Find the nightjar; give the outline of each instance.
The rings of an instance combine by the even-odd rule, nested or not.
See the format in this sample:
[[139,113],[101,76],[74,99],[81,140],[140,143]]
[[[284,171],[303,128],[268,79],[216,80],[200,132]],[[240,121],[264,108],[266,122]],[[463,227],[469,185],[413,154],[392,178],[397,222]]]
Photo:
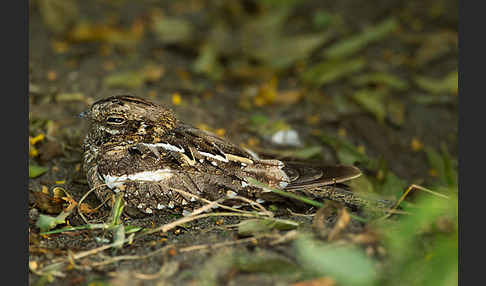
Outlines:
[[[168,108],[134,96],[126,95],[117,95],[97,101],[86,111],[79,115],[89,121],[89,130],[84,142],[84,167],[89,185],[94,191],[98,198],[103,201],[110,198],[112,194],[123,191],[124,199],[128,206],[147,214],[169,210],[185,213],[202,204],[195,196],[213,201],[225,196],[235,194],[259,201],[271,196],[263,189],[250,185],[247,179],[253,178],[270,186],[292,192],[308,192],[318,196],[356,205],[362,204],[362,200],[349,191],[337,188],[336,184],[358,177],[362,174],[358,168],[351,166],[314,166],[301,163],[267,159],[261,159],[253,152],[240,147],[211,133],[193,127],[177,119],[172,111]],[[183,190],[182,194],[173,190]]]

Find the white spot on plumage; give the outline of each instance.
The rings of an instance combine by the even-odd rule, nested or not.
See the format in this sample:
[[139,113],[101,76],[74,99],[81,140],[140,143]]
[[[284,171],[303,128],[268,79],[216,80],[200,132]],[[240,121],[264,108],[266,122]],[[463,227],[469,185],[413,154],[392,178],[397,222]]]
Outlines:
[[173,201],[171,201],[168,203],[168,207],[171,209],[173,209],[175,205]]
[[153,213],[152,209],[148,208],[146,208],[145,212],[150,214]]
[[166,208],[166,206],[162,204],[158,203],[157,205],[157,209],[161,210],[162,209]]
[[232,198],[236,196],[238,194],[236,192],[229,190],[230,191],[226,191],[228,192],[226,193],[229,198]]
[[175,146],[167,143],[157,143],[153,144],[147,143],[141,143],[144,145],[148,147],[160,147],[166,150],[178,152],[183,153],[185,152],[184,148]]
[[215,161],[211,161],[211,163],[213,166],[217,166],[217,163]]
[[281,181],[279,184],[280,188],[282,188],[282,189],[286,187],[286,185],[287,187],[289,183],[285,181]]
[[183,210],[182,215],[184,216],[188,216],[192,214],[193,213],[187,210]]
[[104,131],[113,135],[119,134],[120,132],[119,130],[113,129],[108,128],[102,125],[100,125],[99,128]]
[[199,154],[200,154],[206,157],[207,157],[224,162],[228,162],[228,159],[224,157],[223,157],[220,155],[215,155],[210,153],[199,151],[198,150]]
[[247,187],[248,185],[248,183],[244,181],[241,181],[241,184],[243,188]]
[[148,181],[157,182],[168,179],[173,176],[173,171],[170,169],[160,169],[158,170],[141,172],[128,175],[116,176],[108,175],[104,175],[104,181],[107,186],[111,189],[122,186],[124,182],[129,181]]

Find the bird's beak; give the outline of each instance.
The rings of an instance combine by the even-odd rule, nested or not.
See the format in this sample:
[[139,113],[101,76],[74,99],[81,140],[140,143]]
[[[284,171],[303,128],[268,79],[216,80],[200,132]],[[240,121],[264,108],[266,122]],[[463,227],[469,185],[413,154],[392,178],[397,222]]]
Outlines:
[[79,115],[80,118],[89,118],[90,112],[89,110],[84,110],[86,111],[81,112]]

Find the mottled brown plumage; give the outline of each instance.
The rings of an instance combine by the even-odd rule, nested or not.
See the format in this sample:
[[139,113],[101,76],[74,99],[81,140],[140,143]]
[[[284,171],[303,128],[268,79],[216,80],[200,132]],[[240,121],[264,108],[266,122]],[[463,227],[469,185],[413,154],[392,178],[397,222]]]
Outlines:
[[[236,194],[253,199],[261,199],[265,197],[265,192],[248,184],[247,178],[254,178],[273,187],[291,191],[302,191],[352,204],[362,204],[352,193],[334,188],[335,184],[360,176],[360,170],[352,166],[313,166],[305,164],[260,159],[253,153],[213,134],[193,127],[178,120],[170,109],[133,96],[123,95],[111,97],[97,101],[81,116],[89,120],[90,126],[84,144],[84,166],[90,187],[95,188],[96,194],[102,201],[115,192],[123,191],[127,205],[147,214],[162,210],[189,210],[201,203],[189,194],[193,194],[209,200],[215,200],[230,194]],[[182,190],[188,194],[179,194],[174,189]]]

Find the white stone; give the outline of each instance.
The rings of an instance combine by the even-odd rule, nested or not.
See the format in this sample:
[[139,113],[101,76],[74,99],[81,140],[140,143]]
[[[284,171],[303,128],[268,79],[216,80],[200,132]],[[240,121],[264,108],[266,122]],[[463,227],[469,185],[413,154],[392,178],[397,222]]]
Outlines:
[[298,134],[295,130],[289,129],[291,130],[281,130],[277,132],[273,135],[271,139],[274,144],[292,146],[301,146],[302,144]]

